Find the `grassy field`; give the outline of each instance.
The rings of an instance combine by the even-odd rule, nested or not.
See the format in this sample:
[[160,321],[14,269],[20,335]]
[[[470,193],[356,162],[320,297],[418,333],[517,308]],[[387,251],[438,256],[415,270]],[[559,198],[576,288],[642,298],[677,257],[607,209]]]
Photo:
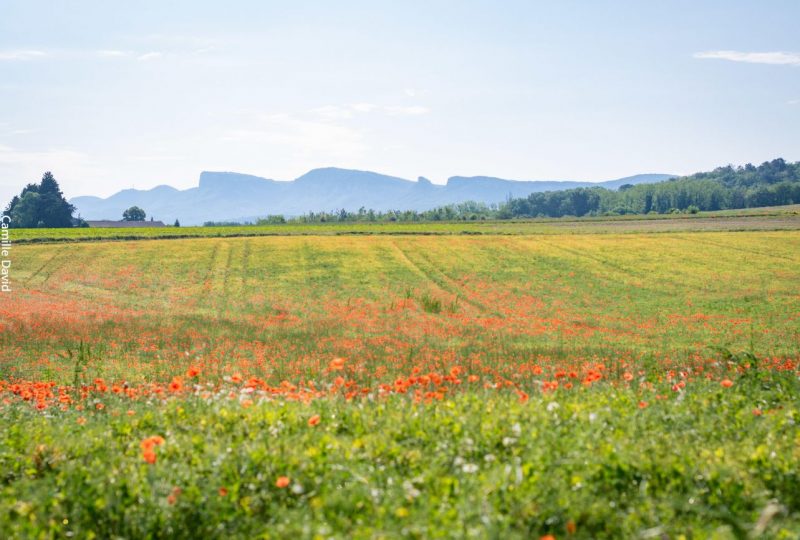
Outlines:
[[630,232],[667,232],[757,230],[800,230],[800,205],[781,206],[691,214],[633,215],[611,217],[575,218],[441,222],[331,223],[248,226],[135,228],[20,229],[13,232],[16,243],[46,243],[71,241],[158,239],[174,239],[204,237],[227,237],[313,235],[457,235],[474,234],[507,235]]
[[[31,537],[459,537],[537,538],[658,537],[797,537],[800,533],[800,345],[800,231],[711,232],[704,222],[751,219],[739,216],[630,221],[634,223],[694,223],[688,232],[601,234],[610,221],[587,233],[550,222],[376,226],[378,231],[418,234],[328,234],[361,231],[349,226],[298,229],[296,235],[105,242],[30,243],[13,246],[12,287],[0,303],[0,465],[0,530]],[[18,239],[56,238],[61,231],[14,231]],[[480,234],[451,234],[472,226]]]

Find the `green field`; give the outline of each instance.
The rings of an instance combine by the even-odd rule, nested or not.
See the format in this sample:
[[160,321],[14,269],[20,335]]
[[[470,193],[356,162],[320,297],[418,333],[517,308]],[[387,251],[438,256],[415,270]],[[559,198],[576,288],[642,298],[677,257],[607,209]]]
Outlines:
[[413,222],[297,223],[251,226],[134,228],[20,229],[13,232],[17,243],[112,240],[157,239],[173,239],[203,237],[283,236],[294,235],[426,235],[501,234],[505,235],[631,232],[682,232],[709,230],[800,230],[800,205],[720,211],[695,214],[662,214],[585,218],[549,218],[533,219],[443,222]]
[[800,533],[800,234],[795,213],[767,212],[680,218],[420,224],[373,224],[124,230],[124,234],[159,236],[166,233],[221,237],[125,240],[120,229],[13,230],[12,290],[0,303],[0,395],[1,530],[22,537],[392,537],[598,538],[637,537],[796,538]]

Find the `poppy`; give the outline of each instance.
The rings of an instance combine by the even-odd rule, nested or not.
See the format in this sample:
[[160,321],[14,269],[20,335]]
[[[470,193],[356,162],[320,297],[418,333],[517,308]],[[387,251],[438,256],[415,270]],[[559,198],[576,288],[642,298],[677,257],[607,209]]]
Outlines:
[[152,447],[148,447],[143,450],[142,455],[142,459],[149,464],[154,464],[156,461],[156,454]]
[[337,358],[339,357],[332,359],[329,365],[329,370],[334,371],[339,371],[344,369],[345,365],[345,360],[342,358]]

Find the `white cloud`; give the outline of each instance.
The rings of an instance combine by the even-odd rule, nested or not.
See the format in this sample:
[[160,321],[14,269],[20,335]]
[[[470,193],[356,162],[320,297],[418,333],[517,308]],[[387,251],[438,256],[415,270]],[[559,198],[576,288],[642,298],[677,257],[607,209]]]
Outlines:
[[738,62],[779,65],[793,65],[800,66],[800,53],[778,52],[743,52],[728,50],[721,50],[717,51],[708,51],[695,53],[693,58],[704,59],[717,59]]
[[0,144],[0,178],[14,180],[6,183],[0,191],[0,205],[19,191],[26,183],[37,181],[41,178],[43,172],[48,170],[52,171],[68,197],[83,191],[92,192],[96,186],[91,179],[103,178],[107,176],[107,172],[98,168],[97,164],[88,154],[70,149],[56,148],[37,150],[27,150]]
[[304,160],[323,160],[347,161],[361,159],[369,149],[360,130],[333,122],[287,114],[261,115],[254,127],[230,130],[220,139],[224,142],[234,142],[237,146],[250,145],[258,148]]
[[373,113],[378,113],[390,116],[416,116],[429,113],[431,111],[427,107],[419,106],[380,105],[369,103],[358,103],[345,106],[334,106],[332,105],[320,107],[308,111],[324,120],[345,120],[353,118],[356,113],[366,114]]
[[7,61],[12,61],[16,60],[19,61],[30,60],[40,58],[47,56],[47,53],[37,50],[11,50],[9,51],[0,51],[0,61],[6,60]]
[[311,110],[310,112],[324,119],[334,120],[339,119],[350,119],[353,115],[353,111],[351,108],[335,106],[323,106]]
[[391,116],[414,116],[426,114],[431,111],[426,107],[420,106],[386,106],[382,108],[385,112],[385,113]]
[[131,55],[131,53],[125,51],[117,50],[99,50],[94,53],[98,56],[105,58],[114,58],[127,57]]
[[11,137],[19,135],[26,135],[34,133],[38,130],[35,129],[27,128],[17,128],[13,126],[7,122],[0,122],[0,137]]
[[4,145],[0,145],[0,165],[38,164],[47,167],[54,167],[53,163],[62,163],[67,162],[71,164],[83,163],[87,161],[87,156],[83,153],[70,150],[60,149],[41,151],[30,151],[20,150]]
[[164,55],[160,52],[148,52],[137,57],[137,60],[142,61],[147,61],[157,59],[162,57]]
[[358,103],[350,106],[353,110],[360,112],[369,113],[379,107],[375,104],[367,103]]
[[182,160],[186,158],[186,156],[180,155],[158,154],[145,154],[141,155],[128,156],[128,159],[132,161],[143,162],[153,162],[176,161]]
[[800,99],[794,99],[787,101],[787,104],[792,105],[800,105]]

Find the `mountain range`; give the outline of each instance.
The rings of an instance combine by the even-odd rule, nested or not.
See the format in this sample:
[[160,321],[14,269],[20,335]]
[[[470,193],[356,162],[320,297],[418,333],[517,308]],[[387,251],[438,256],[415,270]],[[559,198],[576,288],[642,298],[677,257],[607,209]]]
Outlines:
[[354,211],[362,207],[378,211],[397,210],[426,210],[448,204],[470,201],[488,203],[501,203],[509,197],[523,197],[536,192],[595,186],[616,189],[623,185],[660,182],[675,177],[667,174],[643,174],[597,183],[582,181],[520,181],[481,176],[473,177],[450,177],[445,185],[437,185],[422,176],[416,181],[365,171],[334,168],[320,168],[311,171],[292,181],[279,181],[233,172],[201,172],[198,187],[182,190],[163,185],[148,190],[126,189],[106,198],[83,196],[70,199],[81,218],[89,220],[120,219],[124,210],[132,206],[139,206],[156,219],[168,222],[178,219],[183,225],[197,225],[207,221],[246,221],[272,214],[296,216],[312,212],[345,210]]

